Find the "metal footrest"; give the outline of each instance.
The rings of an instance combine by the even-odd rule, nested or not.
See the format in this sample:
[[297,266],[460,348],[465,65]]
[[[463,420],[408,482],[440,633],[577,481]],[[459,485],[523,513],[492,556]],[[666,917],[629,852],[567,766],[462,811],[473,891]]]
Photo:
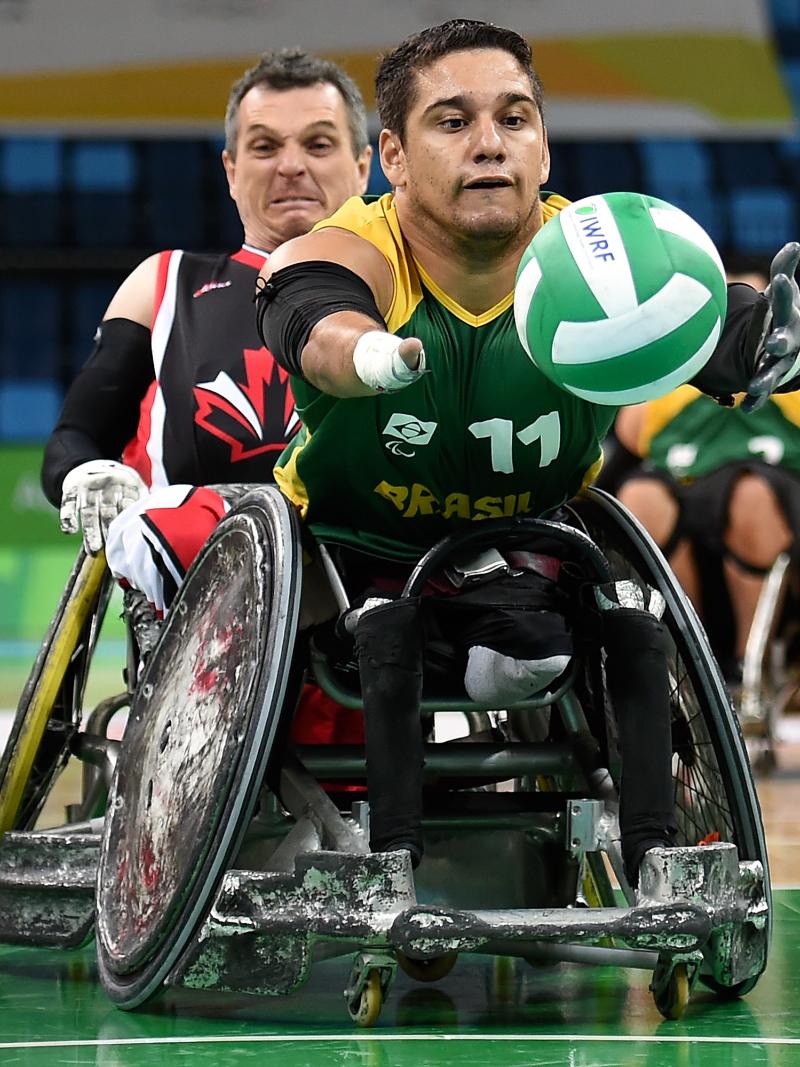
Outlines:
[[316,851],[297,856],[294,873],[228,871],[211,913],[195,940],[169,977],[169,984],[276,995],[292,992],[306,980],[313,957],[358,949],[374,952],[398,952],[421,961],[459,952],[529,951],[541,945],[609,945],[687,956],[713,943],[716,957],[722,948],[719,978],[728,985],[755,972],[765,946],[766,903],[763,874],[758,863],[739,863],[735,845],[718,844],[698,848],[652,849],[642,866],[640,891],[635,907],[592,909],[583,908],[467,910],[418,905],[407,852],[367,855]]
[[715,959],[721,955],[718,979],[727,986],[759,972],[766,946],[767,903],[761,864],[739,862],[735,845],[719,843],[708,846],[650,850],[642,864],[637,904],[630,908],[578,909],[573,908],[526,910],[469,911],[419,906],[398,914],[389,936],[395,949],[416,958],[432,958],[448,952],[491,952],[517,944],[522,955],[531,943],[599,945],[612,940],[631,949],[648,949],[671,953],[688,953],[713,943]]
[[61,834],[9,832],[3,836],[0,851],[0,941],[13,944],[69,948],[78,947],[91,936],[94,919],[94,893],[101,838],[98,834]]
[[711,918],[712,926],[706,953],[714,980],[727,988],[761,973],[765,965],[768,946],[767,924],[768,904],[763,867],[758,861],[739,862],[736,848],[733,844],[717,843],[695,848],[653,849],[647,853],[641,869],[641,897],[657,904],[690,899],[704,906]]
[[166,984],[273,995],[289,994],[306,981],[316,945],[321,941],[333,942],[344,953],[360,946],[389,947],[388,933],[398,913],[416,903],[412,872],[407,851],[367,855],[319,852],[298,855],[293,874],[229,871],[202,930],[168,978]]
[[712,933],[711,919],[704,908],[684,901],[655,908],[646,903],[632,908],[511,910],[466,912],[441,908],[419,907],[405,911],[394,922],[390,936],[395,949],[416,958],[433,958],[449,952],[495,952],[498,944],[517,946],[518,954],[524,954],[526,945],[548,943],[598,945],[612,939],[634,949],[668,947],[677,951],[690,951],[702,945]]

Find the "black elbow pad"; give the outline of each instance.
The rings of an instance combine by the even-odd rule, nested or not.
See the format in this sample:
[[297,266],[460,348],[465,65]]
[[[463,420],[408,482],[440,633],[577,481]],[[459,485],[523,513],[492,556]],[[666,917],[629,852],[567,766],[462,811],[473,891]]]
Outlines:
[[281,366],[294,376],[302,378],[301,357],[313,327],[324,318],[340,311],[354,311],[362,313],[374,321],[377,328],[386,328],[372,291],[365,281],[349,269],[328,261],[309,261],[288,266],[275,272],[265,284],[262,279],[256,293],[256,320],[259,337]]

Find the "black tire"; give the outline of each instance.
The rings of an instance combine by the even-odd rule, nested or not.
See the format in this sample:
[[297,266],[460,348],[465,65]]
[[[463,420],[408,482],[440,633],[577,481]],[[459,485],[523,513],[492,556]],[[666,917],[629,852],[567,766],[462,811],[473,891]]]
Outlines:
[[[657,546],[634,517],[614,498],[594,488],[569,507],[609,560],[615,579],[639,578],[660,591],[666,602],[664,620],[672,640],[671,659],[673,726],[673,772],[680,845],[696,845],[706,838],[734,842],[741,860],[757,860],[763,865],[768,904],[765,958],[769,943],[771,903],[767,850],[760,808],[739,724],[701,623]],[[724,996],[736,996],[750,991],[758,979],[758,975],[732,986],[723,986],[710,975],[703,974],[703,981]]]
[[32,829],[56,778],[69,758],[70,741],[79,728],[86,682],[92,655],[113,587],[113,581],[106,567],[104,556],[90,557],[81,548],[68,578],[54,615],[22,692],[6,746],[0,759],[0,832]]
[[219,525],[187,575],[137,689],[110,795],[97,881],[97,953],[100,981],[118,1007],[132,1010],[156,993],[203,921],[226,869],[239,848],[255,805],[285,706],[291,699],[297,672],[293,669],[302,572],[299,524],[294,511],[275,487],[263,487],[248,494]]

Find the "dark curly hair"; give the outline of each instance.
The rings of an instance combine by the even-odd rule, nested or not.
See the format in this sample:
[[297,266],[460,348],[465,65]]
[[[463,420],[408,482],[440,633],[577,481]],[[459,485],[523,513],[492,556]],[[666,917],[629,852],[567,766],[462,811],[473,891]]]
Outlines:
[[449,53],[475,49],[500,49],[512,55],[529,78],[533,97],[541,115],[543,111],[543,94],[541,82],[532,64],[531,50],[526,40],[514,31],[485,22],[465,19],[453,19],[434,27],[424,30],[407,38],[391,52],[382,57],[376,76],[376,104],[381,124],[403,140],[408,114],[415,101],[415,74]]

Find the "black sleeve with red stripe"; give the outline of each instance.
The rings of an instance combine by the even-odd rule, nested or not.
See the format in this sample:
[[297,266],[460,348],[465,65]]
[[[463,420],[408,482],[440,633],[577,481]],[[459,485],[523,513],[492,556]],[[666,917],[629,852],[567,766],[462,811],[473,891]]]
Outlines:
[[56,507],[60,506],[64,476],[76,466],[91,459],[118,459],[137,429],[141,401],[154,378],[150,330],[140,324],[121,317],[104,321],[98,330],[91,356],[68,390],[57,424],[46,444],[41,479],[45,495]]

